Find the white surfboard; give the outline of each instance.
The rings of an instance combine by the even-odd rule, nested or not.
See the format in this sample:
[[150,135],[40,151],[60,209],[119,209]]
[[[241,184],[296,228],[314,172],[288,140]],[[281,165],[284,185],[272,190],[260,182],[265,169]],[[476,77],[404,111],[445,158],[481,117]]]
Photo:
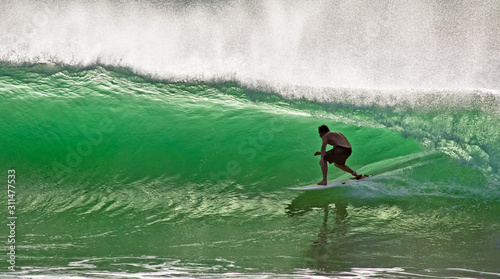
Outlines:
[[437,159],[442,158],[442,154],[436,151],[431,151],[429,152],[424,152],[406,155],[395,158],[391,158],[364,166],[357,171],[360,173],[369,173],[370,175],[359,180],[353,179],[340,179],[328,182],[328,185],[319,185],[315,184],[306,186],[288,188],[288,189],[302,191],[327,189],[337,187],[361,185],[363,181],[374,181],[388,179],[394,176],[399,177],[404,170],[413,168],[417,166],[425,165]]
[[320,185],[314,184],[306,186],[298,187],[291,187],[287,189],[294,190],[302,191],[313,190],[319,190],[331,188],[336,187],[347,186],[351,186],[355,185],[360,181],[364,181],[368,180],[373,176],[366,176],[361,179],[357,180],[358,179],[344,179],[332,181],[327,184],[329,185]]

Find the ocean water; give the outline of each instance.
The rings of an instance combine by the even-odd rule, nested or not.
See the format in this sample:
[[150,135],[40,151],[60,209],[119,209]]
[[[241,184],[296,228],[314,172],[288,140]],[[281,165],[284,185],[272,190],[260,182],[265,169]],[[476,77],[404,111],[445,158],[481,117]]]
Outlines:
[[[430,1],[393,2],[331,1],[206,1],[75,1],[1,2],[0,8],[0,171],[4,187],[1,209],[3,254],[0,275],[5,278],[500,278],[500,109],[499,5],[494,1],[445,3]],[[322,179],[317,157],[312,156],[322,146],[316,130],[323,123],[347,136],[354,149],[346,164],[359,172],[373,174],[373,179],[353,186],[318,191],[298,192],[286,188],[313,184]],[[328,180],[349,177],[331,165]],[[15,209],[9,207],[9,198],[15,201]],[[6,192],[11,183],[16,194]]]

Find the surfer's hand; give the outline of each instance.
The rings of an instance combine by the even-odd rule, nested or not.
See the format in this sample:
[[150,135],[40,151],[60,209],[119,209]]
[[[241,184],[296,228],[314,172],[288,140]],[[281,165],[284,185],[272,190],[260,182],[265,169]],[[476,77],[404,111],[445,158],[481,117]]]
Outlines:
[[314,156],[322,155],[321,154],[321,152],[315,152]]

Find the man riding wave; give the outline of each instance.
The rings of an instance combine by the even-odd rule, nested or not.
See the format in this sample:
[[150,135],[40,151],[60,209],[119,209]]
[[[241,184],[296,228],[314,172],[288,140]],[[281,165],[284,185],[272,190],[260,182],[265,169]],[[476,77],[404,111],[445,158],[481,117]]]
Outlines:
[[[347,158],[351,155],[352,151],[351,145],[347,139],[342,133],[336,132],[331,132],[326,125],[323,125],[318,128],[319,134],[322,139],[321,151],[314,154],[314,156],[321,155],[321,158],[319,163],[321,167],[323,176],[323,180],[316,184],[321,185],[327,185],[327,178],[328,166],[327,162],[331,164],[333,163],[338,168],[353,175],[356,179],[360,179],[366,177],[361,174],[358,174],[345,164]],[[326,151],[326,147],[328,144],[333,146],[333,149]]]

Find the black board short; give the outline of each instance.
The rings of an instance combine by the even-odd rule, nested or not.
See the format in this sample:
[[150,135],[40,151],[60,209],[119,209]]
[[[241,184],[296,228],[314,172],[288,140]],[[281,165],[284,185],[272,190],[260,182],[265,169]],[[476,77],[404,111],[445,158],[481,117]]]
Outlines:
[[335,163],[339,165],[345,165],[346,159],[350,156],[352,152],[352,148],[347,148],[339,146],[336,147],[326,152],[325,157],[324,155],[324,160],[328,161],[330,164]]

